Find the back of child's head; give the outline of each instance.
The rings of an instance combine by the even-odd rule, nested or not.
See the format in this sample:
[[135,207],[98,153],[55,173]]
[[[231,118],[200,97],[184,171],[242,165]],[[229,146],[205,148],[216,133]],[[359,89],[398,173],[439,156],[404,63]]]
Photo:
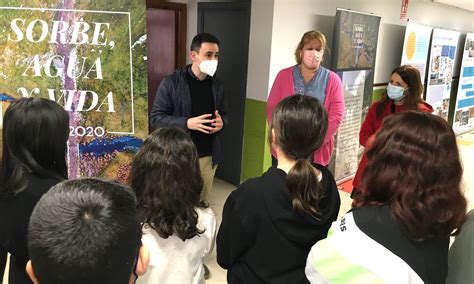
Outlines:
[[420,240],[434,237],[441,238],[448,238],[454,230],[458,231],[464,221],[467,204],[461,185],[463,171],[455,134],[450,125],[443,118],[431,114],[413,111],[407,111],[392,115],[386,118],[373,143],[367,151],[368,164],[364,171],[361,186],[363,194],[355,197],[353,206],[360,207],[387,204],[390,208],[393,215],[408,234],[414,239]]
[[286,98],[278,103],[273,112],[269,135],[271,147],[278,147],[288,159],[296,160],[296,164],[292,167],[287,176],[287,185],[291,195],[293,208],[298,212],[309,215],[316,218],[320,217],[318,203],[322,196],[322,187],[317,176],[314,168],[311,163],[313,157],[313,153],[322,146],[327,129],[328,124],[326,111],[322,105],[317,99],[310,96],[294,95]]
[[129,283],[138,256],[141,243],[141,227],[137,216],[136,201],[133,191],[127,186],[98,179],[88,178],[61,182],[49,190],[38,202],[31,216],[28,233],[28,246],[32,269],[38,282],[43,284],[68,283],[112,283],[116,284]]
[[204,208],[207,206],[202,201],[200,196],[203,186],[203,182],[199,167],[199,156],[191,138],[185,131],[177,128],[161,128],[154,131],[144,142],[140,150],[133,159],[130,177],[130,184],[137,196],[140,220],[146,225],[154,229],[161,237],[166,238],[174,234],[183,240],[191,238],[203,232],[197,228],[198,217],[195,208],[200,207]]

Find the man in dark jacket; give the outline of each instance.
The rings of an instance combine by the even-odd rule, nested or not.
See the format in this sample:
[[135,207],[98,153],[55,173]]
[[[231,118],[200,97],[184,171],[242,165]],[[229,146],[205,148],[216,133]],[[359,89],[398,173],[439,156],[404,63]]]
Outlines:
[[158,89],[150,116],[150,123],[154,128],[165,127],[179,127],[188,130],[199,154],[199,162],[204,184],[202,195],[204,200],[209,201],[209,195],[212,187],[214,175],[218,164],[222,158],[222,149],[220,133],[224,126],[228,125],[227,110],[225,104],[223,84],[214,74],[217,68],[219,51],[219,40],[213,35],[206,33],[200,33],[192,39],[190,56],[193,63],[183,68],[179,68],[172,74],[164,78]]

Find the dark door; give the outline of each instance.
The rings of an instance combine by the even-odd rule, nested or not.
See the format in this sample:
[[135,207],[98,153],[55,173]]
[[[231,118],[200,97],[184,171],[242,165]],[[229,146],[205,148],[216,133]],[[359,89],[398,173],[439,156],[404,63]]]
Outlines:
[[225,96],[229,111],[230,125],[224,129],[222,134],[223,138],[222,140],[224,151],[223,160],[219,166],[216,175],[220,178],[235,185],[240,183],[242,159],[242,151],[244,120],[244,109],[245,105],[249,40],[250,18],[251,2],[239,3],[226,2],[218,3],[198,3],[198,32],[207,32],[216,36],[220,41],[220,50],[218,70],[216,74],[224,83]]
[[[147,29],[147,51],[148,73],[148,116],[152,108],[157,89],[163,78],[175,71],[177,67],[185,65],[186,51],[185,52],[186,38],[186,5],[178,3],[163,3],[156,1],[148,0],[146,13]],[[153,132],[153,128],[149,124],[149,132]]]

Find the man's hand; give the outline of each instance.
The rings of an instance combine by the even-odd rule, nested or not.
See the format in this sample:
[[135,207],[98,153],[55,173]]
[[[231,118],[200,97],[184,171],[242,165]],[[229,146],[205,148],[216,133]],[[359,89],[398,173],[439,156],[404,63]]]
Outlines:
[[213,128],[210,133],[215,133],[219,131],[223,128],[223,123],[222,119],[217,110],[215,112],[215,117],[214,121],[211,125],[213,126]]
[[208,126],[207,126],[203,124],[209,123],[213,123],[214,121],[213,119],[209,119],[212,117],[212,114],[206,114],[195,117],[192,117],[187,120],[187,128],[191,130],[201,131],[202,132],[207,134],[214,133],[212,132],[215,128]]

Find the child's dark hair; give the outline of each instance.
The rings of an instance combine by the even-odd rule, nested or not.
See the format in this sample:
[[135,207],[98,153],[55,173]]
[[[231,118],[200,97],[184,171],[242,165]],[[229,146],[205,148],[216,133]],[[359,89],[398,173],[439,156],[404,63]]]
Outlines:
[[[310,161],[313,157],[313,153],[322,145],[327,129],[328,124],[326,111],[320,102],[315,98],[309,96],[297,95],[292,95],[279,102],[273,111],[270,130],[275,132],[275,139],[274,143],[284,152],[286,156],[297,161],[288,173],[287,178],[287,184],[292,200],[293,209],[298,212],[309,215],[315,218],[319,218],[319,201],[322,197],[322,188],[315,170]],[[269,137],[272,136],[270,132]]]
[[368,164],[363,174],[362,183],[362,194],[354,198],[353,207],[364,207],[388,204],[393,216],[412,239],[419,240],[430,238],[448,238],[453,232],[458,233],[464,221],[467,204],[461,185],[463,171],[455,134],[450,125],[443,118],[431,114],[414,111],[408,111],[395,114],[386,118],[373,143],[367,151]]
[[55,179],[59,181],[67,179],[67,167],[66,163],[67,143],[69,135],[69,117],[66,111],[54,101],[41,98],[21,98],[10,105],[6,111],[3,120],[3,145],[0,175],[0,198],[5,198],[19,193],[27,189],[30,175],[35,174],[44,178]]
[[136,208],[136,199],[133,192],[128,186],[95,178],[86,178],[61,182],[50,189],[38,202],[30,218],[28,233],[28,248],[34,273],[40,283],[58,284],[67,283],[75,284],[84,283],[105,283],[124,284],[129,282],[134,269],[134,263],[139,253],[142,234]]
[[175,234],[184,241],[204,232],[196,227],[198,220],[198,216],[195,207],[205,208],[208,206],[199,198],[203,187],[203,182],[200,171],[197,151],[188,133],[178,128],[160,128],[151,133],[133,159],[130,179],[130,184],[136,193],[139,216],[144,225],[151,226],[161,237],[166,238]]

